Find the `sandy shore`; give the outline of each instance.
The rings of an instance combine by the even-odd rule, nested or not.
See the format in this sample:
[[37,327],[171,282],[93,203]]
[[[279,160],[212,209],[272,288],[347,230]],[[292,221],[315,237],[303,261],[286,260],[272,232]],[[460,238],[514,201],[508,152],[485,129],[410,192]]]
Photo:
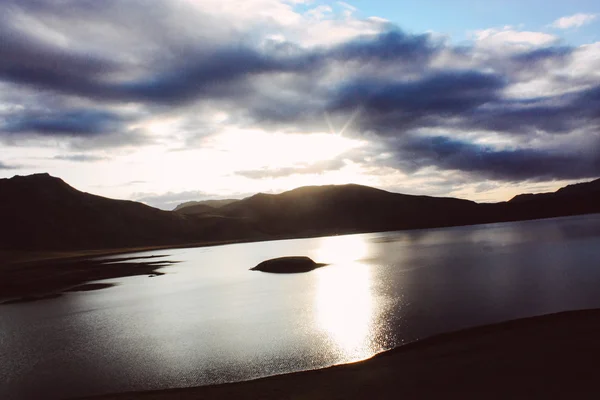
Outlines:
[[582,310],[524,319],[440,335],[389,351],[362,362],[323,369],[277,376],[239,383],[160,391],[118,394],[93,398],[122,400],[131,399],[155,400],[172,399],[305,399],[458,398],[598,398],[600,394],[600,380],[598,376],[600,357],[600,310]]

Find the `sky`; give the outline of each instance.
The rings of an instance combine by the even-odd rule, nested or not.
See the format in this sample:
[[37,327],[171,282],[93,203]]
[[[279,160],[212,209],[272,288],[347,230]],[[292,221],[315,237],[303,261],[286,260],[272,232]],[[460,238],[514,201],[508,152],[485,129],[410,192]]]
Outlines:
[[460,197],[483,202],[504,201],[519,193],[552,191],[566,184],[600,178],[600,2],[587,0],[564,2],[532,0],[313,1],[307,0],[60,0],[0,0],[0,178],[47,171],[81,190],[108,197],[135,200],[168,210],[185,201],[215,198],[241,198],[257,192],[275,193],[306,185],[357,183],[408,194]]

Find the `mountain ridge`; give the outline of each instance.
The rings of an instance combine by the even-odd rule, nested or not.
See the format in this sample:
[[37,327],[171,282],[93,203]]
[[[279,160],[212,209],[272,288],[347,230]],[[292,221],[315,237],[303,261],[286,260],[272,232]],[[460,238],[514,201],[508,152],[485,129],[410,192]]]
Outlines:
[[176,245],[259,240],[352,233],[441,227],[521,220],[600,212],[600,179],[568,186],[553,193],[516,196],[508,202],[482,204],[462,199],[407,195],[355,184],[299,187],[279,194],[260,193],[216,207],[200,204],[207,211],[193,213],[161,210],[134,201],[110,199],[77,190],[58,178],[45,173],[0,179],[0,218],[5,229],[0,229],[0,250],[63,250],[121,248],[154,245]]
[[563,195],[574,195],[582,193],[585,194],[596,192],[600,192],[600,179],[594,179],[596,180],[571,184],[561,188],[554,192],[546,192],[534,194],[530,193],[520,194],[513,197],[509,202],[518,202],[529,201],[533,199],[539,199],[552,197],[552,195],[562,196]]
[[[58,250],[112,248],[149,245],[165,245],[199,241],[229,239],[239,239],[237,232],[244,237],[261,236],[241,221],[234,221],[224,218],[200,218],[157,209],[136,201],[111,199],[79,191],[60,179],[46,174],[36,174],[27,176],[16,176],[12,178],[0,179],[0,219],[3,223],[4,229],[0,229],[0,248],[14,250]],[[224,230],[232,231],[227,234]]]
[[209,206],[211,209],[218,208],[236,201],[239,201],[239,199],[208,199],[210,200],[190,201],[179,204],[171,211],[177,211],[190,214],[199,213],[198,211],[193,208],[199,207],[200,210]]

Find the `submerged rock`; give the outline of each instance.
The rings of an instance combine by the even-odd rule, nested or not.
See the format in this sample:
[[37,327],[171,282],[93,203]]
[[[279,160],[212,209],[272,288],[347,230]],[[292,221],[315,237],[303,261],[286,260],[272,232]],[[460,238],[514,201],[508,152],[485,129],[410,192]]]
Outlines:
[[304,256],[292,256],[288,257],[284,257],[276,258],[264,261],[259,264],[250,270],[274,273],[298,273],[307,272],[326,265],[322,263],[316,263],[308,257]]

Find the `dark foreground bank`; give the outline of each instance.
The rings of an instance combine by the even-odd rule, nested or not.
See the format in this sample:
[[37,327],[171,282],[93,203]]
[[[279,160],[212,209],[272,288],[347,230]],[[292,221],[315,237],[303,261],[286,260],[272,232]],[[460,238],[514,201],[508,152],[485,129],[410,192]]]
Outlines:
[[73,258],[69,259],[51,259],[11,264],[0,264],[0,305],[43,300],[60,296],[63,292],[96,290],[112,286],[112,284],[102,283],[85,283],[90,281],[132,276],[147,275],[151,277],[163,275],[157,270],[177,262],[164,260],[162,256],[137,256],[106,259]]
[[144,399],[320,399],[445,398],[596,398],[600,393],[600,381],[597,376],[600,353],[600,310],[581,310],[523,319],[465,330],[436,336],[383,353],[363,362],[230,384],[147,392],[117,394],[99,397],[93,399]]

